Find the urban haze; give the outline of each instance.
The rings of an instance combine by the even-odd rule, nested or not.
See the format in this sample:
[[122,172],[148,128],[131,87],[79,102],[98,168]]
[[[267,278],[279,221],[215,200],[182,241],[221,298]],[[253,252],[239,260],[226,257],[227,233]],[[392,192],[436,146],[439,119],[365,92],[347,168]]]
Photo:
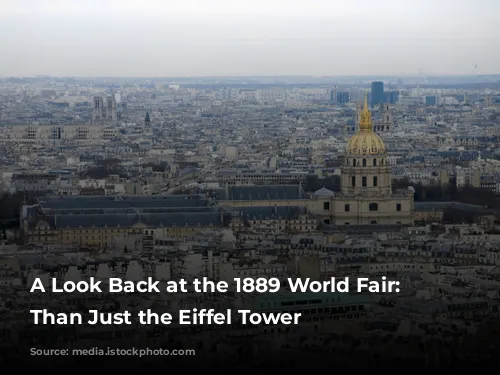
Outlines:
[[[486,370],[498,364],[500,301],[500,64],[496,1],[224,1],[1,1],[0,9],[0,171],[0,368],[34,365],[39,371],[65,368],[149,371],[228,370],[279,371],[409,369],[426,371],[459,369]],[[165,286],[197,279],[227,284],[227,291],[165,291]],[[292,291],[307,278],[311,283],[344,280],[343,289]],[[54,292],[84,280],[103,286],[84,293]],[[272,291],[261,293],[239,290],[243,280],[272,284]],[[138,293],[132,286],[146,280],[162,289],[161,293]],[[168,316],[168,320],[143,324],[137,317],[141,311]],[[279,314],[293,315],[294,323],[262,324]],[[124,282],[128,290],[115,294],[108,293],[107,285]],[[394,285],[394,289],[356,289],[368,283]],[[55,314],[71,315],[76,318],[56,326]],[[229,324],[207,324],[216,316]],[[246,324],[248,315],[258,323]]]
[[121,76],[150,77],[262,75],[414,75],[421,71],[431,74],[493,74],[500,70],[499,31],[496,16],[500,10],[500,3],[493,0],[464,1],[440,0],[405,1],[389,0],[374,1],[364,0],[343,1],[333,0],[255,0],[251,1],[233,0],[128,0],[85,0],[4,0],[0,6],[0,30],[5,37],[0,40],[2,55],[1,76],[30,76],[40,74],[60,76]]

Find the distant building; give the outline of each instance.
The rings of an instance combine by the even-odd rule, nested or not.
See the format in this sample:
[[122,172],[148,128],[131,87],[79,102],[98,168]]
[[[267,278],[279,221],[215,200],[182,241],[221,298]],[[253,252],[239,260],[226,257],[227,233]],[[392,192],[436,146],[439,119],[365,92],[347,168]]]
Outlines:
[[106,98],[106,105],[102,97],[97,96],[93,98],[92,122],[93,124],[98,123],[109,121],[116,121],[117,117],[117,113],[116,102],[115,97],[111,96]]
[[385,103],[396,104],[398,103],[399,95],[399,91],[394,90],[390,91],[384,92],[384,101]]
[[350,92],[346,91],[337,91],[336,94],[336,103],[339,104],[346,104],[350,102]]
[[485,107],[491,107],[492,105],[492,99],[491,94],[487,94],[484,99],[484,103]]
[[230,146],[225,148],[225,155],[227,160],[231,162],[233,162],[237,160],[237,148],[233,146]]
[[378,134],[380,135],[385,134],[391,131],[393,127],[393,119],[391,111],[389,105],[385,103],[380,105],[380,120],[375,123],[374,126],[374,131]]
[[[277,173],[273,170],[256,170],[252,169],[248,170],[242,169],[221,169],[216,174],[217,181],[223,186],[243,185],[252,184],[273,184],[284,185],[294,183],[302,179],[307,176],[307,173],[294,171],[281,171]],[[237,149],[228,147],[226,150],[226,158],[230,161],[236,160],[237,156]]]
[[403,90],[405,88],[404,83],[402,79],[398,79],[397,84],[397,89],[399,90]]
[[149,112],[147,112],[145,117],[144,126],[144,130],[143,128],[144,133],[151,134],[152,132],[152,128],[151,123],[150,116]]
[[118,136],[118,132],[117,128],[105,127],[101,125],[20,125],[11,127],[11,134],[10,141],[19,144],[43,144],[56,143],[65,140],[84,142],[97,142],[103,140],[109,140],[114,139]]
[[426,96],[425,99],[425,105],[428,106],[436,106],[438,101],[436,96]]
[[158,197],[150,196],[132,196],[110,197],[96,196],[92,193],[78,196],[46,196],[36,205],[28,206],[24,205],[21,209],[21,222],[28,243],[75,245],[90,247],[109,248],[113,247],[115,238],[146,234],[150,231],[161,232],[167,237],[185,239],[205,227],[221,228],[229,225],[230,214],[216,207],[210,207],[208,200],[200,196],[175,195]]
[[392,184],[391,168],[388,161],[386,148],[381,138],[374,132],[371,115],[368,109],[368,101],[366,95],[364,108],[360,116],[358,131],[349,141],[346,150],[345,159],[341,177],[341,194],[330,192],[315,195],[315,199],[309,207],[312,212],[320,217],[325,224],[338,226],[375,224],[390,225],[412,225],[414,212],[413,192],[409,190],[397,191],[392,191]]
[[371,104],[372,108],[376,105],[378,105],[384,102],[384,86],[383,82],[377,81],[371,83]]

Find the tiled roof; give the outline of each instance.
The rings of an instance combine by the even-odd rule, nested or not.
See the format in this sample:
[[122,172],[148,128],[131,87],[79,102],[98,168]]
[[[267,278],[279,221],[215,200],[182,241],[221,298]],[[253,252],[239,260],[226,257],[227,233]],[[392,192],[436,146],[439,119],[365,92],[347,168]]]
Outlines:
[[245,201],[256,200],[291,200],[306,199],[306,194],[300,185],[263,185],[259,186],[231,186],[224,190],[219,190],[216,192],[218,200],[241,200]]
[[84,209],[96,208],[103,209],[108,208],[112,209],[125,208],[139,208],[178,207],[202,207],[210,205],[208,200],[200,196],[180,195],[170,195],[166,196],[123,196],[119,197],[109,196],[69,196],[45,197],[40,201],[42,208],[59,209],[65,209],[74,208],[79,209],[86,208]]
[[210,212],[158,213],[154,214],[97,214],[61,215],[47,216],[46,218],[51,227],[60,228],[90,228],[94,227],[99,228],[114,228],[118,227],[125,228],[138,224],[143,224],[147,227],[182,227],[187,226],[191,227],[198,226],[227,226],[230,220],[230,213]]

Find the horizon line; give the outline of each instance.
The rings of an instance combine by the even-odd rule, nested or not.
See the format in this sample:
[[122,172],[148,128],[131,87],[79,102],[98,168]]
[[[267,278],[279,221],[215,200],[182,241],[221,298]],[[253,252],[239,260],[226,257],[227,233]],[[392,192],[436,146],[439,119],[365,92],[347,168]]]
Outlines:
[[193,78],[368,78],[372,77],[389,79],[404,78],[418,78],[423,79],[427,78],[448,77],[492,77],[500,76],[500,73],[491,73],[473,74],[459,73],[455,74],[447,73],[431,73],[409,74],[356,74],[334,75],[295,74],[289,75],[276,75],[272,74],[264,75],[199,75],[160,76],[122,75],[56,75],[39,73],[28,75],[0,75],[0,79],[21,78],[42,78],[46,77],[55,78],[130,78],[153,79],[170,79]]

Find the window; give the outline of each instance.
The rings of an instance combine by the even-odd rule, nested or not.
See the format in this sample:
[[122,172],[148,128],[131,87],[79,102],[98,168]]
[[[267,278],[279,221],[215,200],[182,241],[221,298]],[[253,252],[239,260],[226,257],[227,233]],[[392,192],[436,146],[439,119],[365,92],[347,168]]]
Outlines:
[[356,180],[355,176],[352,176],[351,179],[351,183],[352,187],[355,187],[356,185]]
[[350,223],[349,222],[345,222],[345,225],[350,225]]
[[329,219],[325,219],[324,221],[324,225],[325,224],[329,225],[330,224],[330,220]]
[[378,180],[377,176],[374,176],[373,179],[373,186],[376,187],[378,186]]
[[401,211],[401,204],[399,203],[396,204],[396,209],[397,211]]
[[378,204],[376,203],[370,203],[369,206],[369,211],[378,211]]
[[356,165],[356,160],[354,159],[353,158],[352,165],[353,166],[355,167]]
[[345,212],[349,212],[350,210],[350,204],[345,204]]
[[365,187],[367,186],[367,178],[368,177],[364,176],[362,178],[362,186]]
[[362,166],[365,167],[367,165],[366,160],[367,159],[363,159],[362,162]]
[[330,202],[324,202],[323,205],[323,209],[326,210],[330,210]]
[[375,225],[377,224],[377,221],[376,220],[372,220],[370,223],[370,224]]
[[376,167],[377,165],[377,159],[373,159],[373,166]]

